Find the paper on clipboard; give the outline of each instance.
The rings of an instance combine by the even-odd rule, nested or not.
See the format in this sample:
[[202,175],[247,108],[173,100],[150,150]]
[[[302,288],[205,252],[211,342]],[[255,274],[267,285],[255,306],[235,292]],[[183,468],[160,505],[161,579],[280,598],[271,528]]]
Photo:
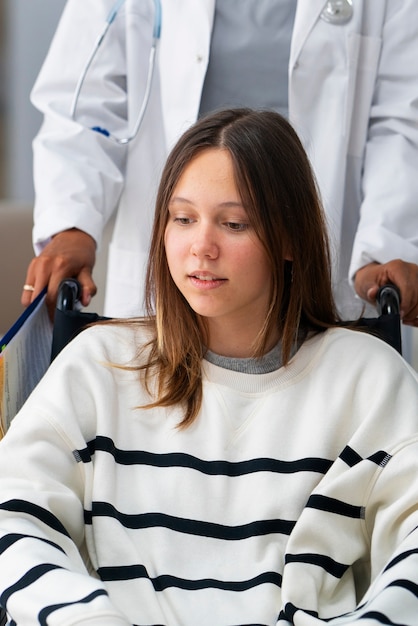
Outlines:
[[52,324],[49,318],[45,302],[45,289],[22,314],[0,341],[0,439],[10,426],[11,421],[46,371],[50,363],[52,339]]

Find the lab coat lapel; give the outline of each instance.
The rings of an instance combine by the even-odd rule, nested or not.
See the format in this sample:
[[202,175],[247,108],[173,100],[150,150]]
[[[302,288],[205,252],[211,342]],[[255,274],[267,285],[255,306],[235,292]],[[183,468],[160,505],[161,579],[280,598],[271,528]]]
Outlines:
[[213,24],[215,5],[215,0],[162,0],[162,31],[159,54],[159,65],[163,115],[169,149],[172,144],[187,127],[197,119],[200,103],[201,92],[209,58],[211,34]]
[[298,0],[290,52],[290,67],[293,67],[294,63],[296,62],[306,40],[316,21],[319,17],[326,3],[326,0]]

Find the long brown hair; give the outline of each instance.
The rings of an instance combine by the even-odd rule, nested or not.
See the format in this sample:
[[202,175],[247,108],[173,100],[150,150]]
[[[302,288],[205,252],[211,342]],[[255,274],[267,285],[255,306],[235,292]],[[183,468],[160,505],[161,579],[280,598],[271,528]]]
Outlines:
[[[150,406],[171,406],[179,403],[184,406],[184,418],[180,426],[188,426],[198,414],[202,396],[201,361],[205,351],[206,337],[204,323],[191,308],[172,280],[166,258],[164,239],[168,216],[168,206],[174,189],[187,165],[202,151],[211,148],[227,150],[232,158],[236,183],[251,224],[264,247],[271,264],[272,283],[269,309],[263,328],[253,349],[254,358],[265,353],[266,342],[273,328],[278,330],[282,341],[282,357],[284,365],[288,364],[295,341],[308,333],[319,332],[337,324],[338,320],[331,289],[330,255],[324,216],[315,181],[307,156],[297,135],[290,124],[280,115],[271,111],[256,111],[248,109],[231,109],[215,112],[199,120],[180,138],[168,157],[159,186],[146,280],[146,303],[149,322],[155,332],[145,369],[147,381],[151,373],[156,376],[156,399]],[[285,261],[287,255],[294,260]]]

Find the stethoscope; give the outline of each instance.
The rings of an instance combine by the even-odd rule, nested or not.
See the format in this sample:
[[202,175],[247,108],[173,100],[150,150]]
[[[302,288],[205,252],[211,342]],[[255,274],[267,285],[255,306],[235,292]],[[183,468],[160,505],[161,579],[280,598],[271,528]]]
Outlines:
[[342,25],[348,23],[351,19],[353,15],[353,11],[352,0],[329,0],[326,4],[324,8],[321,13],[321,18],[325,21],[332,24],[338,25]]
[[[113,135],[106,129],[100,126],[92,126],[91,130],[97,132],[122,145],[127,144],[135,138],[139,130],[143,120],[149,100],[152,82],[155,66],[155,60],[157,45],[160,38],[161,32],[162,12],[160,0],[154,0],[154,16],[153,35],[148,64],[148,71],[144,95],[139,112],[134,125],[130,134],[123,138],[119,138]],[[112,7],[107,17],[103,28],[97,39],[82,71],[78,80],[73,96],[70,112],[71,119],[75,120],[80,94],[88,72],[90,67],[98,52],[109,30],[125,0],[117,0]]]

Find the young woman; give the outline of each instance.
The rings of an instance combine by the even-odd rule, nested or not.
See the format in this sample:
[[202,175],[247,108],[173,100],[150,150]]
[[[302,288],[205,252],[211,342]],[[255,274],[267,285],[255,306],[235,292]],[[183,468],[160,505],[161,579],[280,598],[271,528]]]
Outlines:
[[62,352],[16,418],[0,446],[0,603],[15,624],[208,626],[350,624],[415,624],[418,611],[418,494],[417,376],[395,351],[376,338],[339,326],[331,294],[328,244],[321,207],[308,160],[294,131],[278,113],[241,110],[222,111],[200,120],[180,140],[168,159],[159,188],[147,280],[148,318],[103,324],[84,331]]

